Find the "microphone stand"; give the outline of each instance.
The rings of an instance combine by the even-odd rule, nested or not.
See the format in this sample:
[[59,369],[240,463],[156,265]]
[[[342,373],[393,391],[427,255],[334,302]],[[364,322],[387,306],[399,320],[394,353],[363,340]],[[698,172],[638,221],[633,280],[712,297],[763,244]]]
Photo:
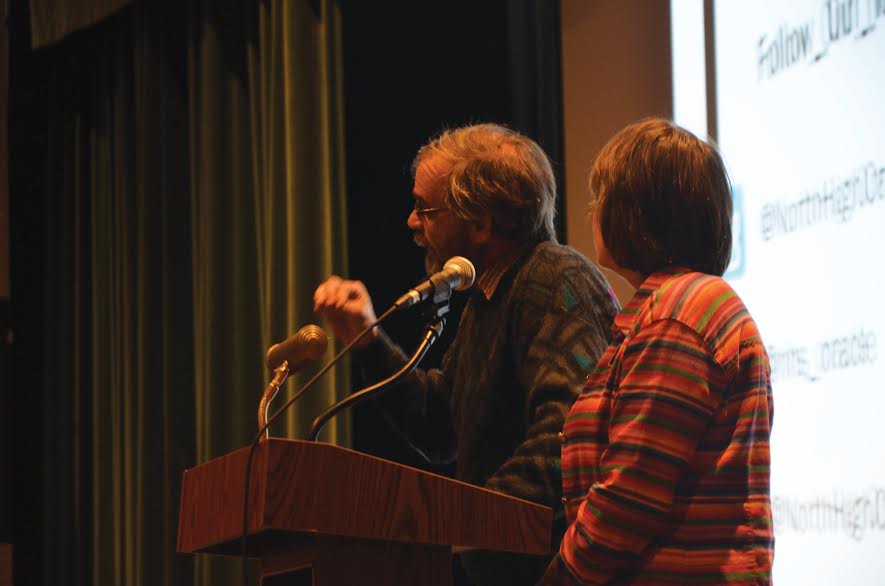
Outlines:
[[[323,376],[347,352],[374,327],[378,325],[394,312],[402,307],[396,302],[372,323],[364,329],[325,366],[308,381],[284,404],[266,420],[249,446],[244,478],[242,530],[240,540],[240,556],[242,560],[242,586],[248,586],[248,551],[247,547],[249,520],[249,500],[251,469],[255,450],[260,441],[269,437],[268,429],[272,423]],[[368,397],[372,390],[382,388],[412,371],[423,358],[430,346],[439,336],[445,323],[444,316],[449,311],[448,298],[436,299],[429,311],[431,322],[418,349],[403,369],[388,379],[352,395],[348,399],[361,395],[352,401],[344,400],[345,405],[333,411],[335,405],[315,420],[310,434],[315,442],[321,426],[331,417],[345,407]],[[275,393],[288,375],[288,363],[284,362],[275,372],[275,376],[265,390],[265,394]],[[325,416],[324,421],[318,421]]]
[[[365,328],[349,343],[340,350],[338,354],[309,380],[285,403],[271,415],[260,429],[250,444],[245,469],[243,495],[243,510],[240,555],[242,562],[242,586],[248,586],[248,565],[246,561],[248,557],[249,499],[251,470],[255,449],[261,440],[269,437],[268,430],[271,424],[309,389],[329,370],[361,339],[374,327],[378,325],[391,314],[398,309],[398,305],[393,305],[374,321]],[[265,390],[266,394],[278,379],[281,385],[288,373],[288,362],[285,361],[285,376],[281,372],[282,365],[275,371],[276,375]]]
[[393,375],[377,383],[371,385],[349,396],[333,405],[315,419],[306,439],[316,442],[322,427],[333,417],[343,410],[362,402],[379,394],[388,387],[413,371],[424,357],[432,344],[438,339],[442,332],[445,322],[444,314],[449,310],[448,303],[434,306],[432,321],[427,325],[423,339],[416,350],[404,366]]
[[269,439],[268,415],[271,403],[276,396],[281,386],[290,373],[288,361],[284,360],[274,371],[274,376],[272,380],[268,382],[262,395],[258,410],[258,428],[264,431],[264,439]]

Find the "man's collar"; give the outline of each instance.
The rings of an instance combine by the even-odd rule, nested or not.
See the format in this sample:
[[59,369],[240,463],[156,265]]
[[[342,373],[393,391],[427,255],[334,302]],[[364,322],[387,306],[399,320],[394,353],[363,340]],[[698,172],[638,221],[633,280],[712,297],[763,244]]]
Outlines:
[[488,266],[481,269],[475,283],[476,288],[482,292],[486,300],[491,300],[503,277],[512,267],[532,249],[536,246],[536,242],[531,242],[518,245],[513,248]]
[[668,266],[662,268],[648,276],[642,283],[626,306],[616,315],[613,324],[613,330],[621,332],[626,335],[634,328],[636,320],[651,296],[662,287],[666,281],[677,275],[692,272],[684,267]]

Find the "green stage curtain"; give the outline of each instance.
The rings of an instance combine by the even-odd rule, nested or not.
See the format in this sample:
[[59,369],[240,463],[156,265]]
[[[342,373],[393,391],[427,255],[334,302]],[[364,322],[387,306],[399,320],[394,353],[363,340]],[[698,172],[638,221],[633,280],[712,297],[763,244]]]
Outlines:
[[[312,320],[312,290],[327,274],[347,271],[339,17],[334,0],[206,0],[187,3],[137,2],[95,27],[52,47],[43,55],[48,77],[46,220],[43,248],[45,355],[55,357],[44,369],[43,400],[47,414],[42,436],[44,584],[116,585],[236,584],[238,563],[175,555],[180,476],[183,469],[246,445],[256,433],[258,399],[270,375],[263,365],[265,348]],[[271,432],[276,436],[301,437],[319,411],[350,391],[349,366],[346,362],[328,374]],[[348,445],[350,424],[345,418],[330,425],[322,439]],[[274,404],[278,406],[306,376],[298,374]]]

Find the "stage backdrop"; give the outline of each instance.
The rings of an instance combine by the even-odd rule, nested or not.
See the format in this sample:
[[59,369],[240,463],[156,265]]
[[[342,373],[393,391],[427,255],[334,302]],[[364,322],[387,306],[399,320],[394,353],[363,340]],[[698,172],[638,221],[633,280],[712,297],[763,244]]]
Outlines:
[[[726,276],[747,303],[758,322],[772,361],[776,413],[772,439],[772,493],[777,546],[774,575],[777,584],[883,584],[885,575],[885,446],[881,429],[885,366],[879,358],[878,342],[885,331],[885,314],[877,306],[883,280],[877,258],[885,248],[885,66],[885,2],[874,0],[825,1],[821,0],[755,1],[707,3],[706,19],[697,18],[700,2],[675,3],[699,32],[679,38],[706,38],[708,69],[693,65],[695,50],[675,47],[674,62],[685,71],[686,87],[707,88],[706,100],[677,95],[677,121],[696,124],[706,119],[721,148],[734,184],[736,237],[731,266]],[[707,116],[698,116],[692,104],[706,103]],[[700,123],[694,130],[702,135],[709,130]]]
[[[776,584],[883,584],[885,575],[885,449],[880,422],[885,365],[879,358],[878,342],[885,330],[885,314],[877,306],[882,280],[878,259],[885,247],[885,67],[885,3],[881,0],[761,0],[748,2],[681,0],[636,6],[604,1],[562,0],[568,241],[589,255],[594,255],[585,208],[587,175],[593,156],[615,130],[645,115],[674,115],[677,123],[718,142],[731,175],[735,203],[733,260],[726,276],[745,301],[757,321],[771,356],[775,411],[772,445],[772,492],[776,540],[774,573]],[[613,278],[622,301],[629,299],[630,287]]]
[[[588,194],[587,183],[589,170],[594,156],[611,135],[629,123],[646,116],[669,116],[671,111],[670,36],[668,2],[633,3],[608,0],[589,2],[582,0],[561,0],[564,116],[565,178],[567,242],[594,260],[595,254],[587,209]],[[604,270],[623,304],[632,296],[632,287],[612,271]]]

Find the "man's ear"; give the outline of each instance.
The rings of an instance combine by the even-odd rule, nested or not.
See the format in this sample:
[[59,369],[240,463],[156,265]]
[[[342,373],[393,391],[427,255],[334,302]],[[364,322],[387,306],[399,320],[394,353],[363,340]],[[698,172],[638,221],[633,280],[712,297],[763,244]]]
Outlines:
[[493,229],[494,223],[492,215],[487,212],[482,212],[479,217],[470,223],[470,233],[474,244],[483,245],[487,244],[493,235]]

